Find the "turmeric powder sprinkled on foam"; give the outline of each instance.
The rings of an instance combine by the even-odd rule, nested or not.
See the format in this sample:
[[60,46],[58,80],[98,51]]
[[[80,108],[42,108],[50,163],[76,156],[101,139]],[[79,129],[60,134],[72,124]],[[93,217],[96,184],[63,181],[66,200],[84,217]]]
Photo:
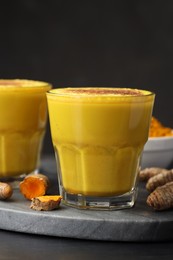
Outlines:
[[158,137],[169,136],[173,136],[173,130],[171,128],[167,127],[164,126],[159,120],[154,117],[152,117],[151,124],[150,123],[149,137]]

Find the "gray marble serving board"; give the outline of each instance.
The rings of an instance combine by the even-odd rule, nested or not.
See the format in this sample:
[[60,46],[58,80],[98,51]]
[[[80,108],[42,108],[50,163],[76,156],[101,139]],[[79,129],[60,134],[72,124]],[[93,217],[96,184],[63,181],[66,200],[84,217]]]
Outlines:
[[[17,188],[9,201],[0,201],[0,228],[6,230],[35,234],[62,237],[84,239],[116,241],[164,241],[173,239],[173,210],[158,212],[154,211],[146,205],[146,201],[147,193],[143,184],[140,184],[139,191],[139,195],[135,206],[131,209],[127,209],[115,211],[100,211],[80,210],[68,207],[62,205],[58,210],[48,212],[36,211],[30,209],[30,202],[25,200]],[[49,175],[51,183],[51,189],[49,192],[56,194],[58,189],[57,186],[56,167],[54,158],[45,158],[42,162],[42,171]]]

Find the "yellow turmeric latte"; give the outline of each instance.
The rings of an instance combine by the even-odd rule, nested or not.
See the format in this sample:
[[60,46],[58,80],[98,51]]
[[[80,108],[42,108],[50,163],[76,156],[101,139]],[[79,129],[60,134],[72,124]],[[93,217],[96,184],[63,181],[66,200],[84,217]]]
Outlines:
[[0,177],[10,177],[17,176],[24,173],[28,173],[36,169],[38,163],[39,155],[45,131],[45,127],[47,118],[46,90],[50,90],[51,86],[47,83],[43,82],[28,80],[15,80],[0,80]]
[[132,190],[135,185],[140,158],[141,153],[147,140],[153,104],[154,100],[154,96],[151,92],[142,90],[119,88],[68,88],[64,89],[53,89],[47,93],[51,130],[53,143],[60,167],[60,183],[67,193],[88,195],[91,196],[111,196],[119,194],[123,194]]

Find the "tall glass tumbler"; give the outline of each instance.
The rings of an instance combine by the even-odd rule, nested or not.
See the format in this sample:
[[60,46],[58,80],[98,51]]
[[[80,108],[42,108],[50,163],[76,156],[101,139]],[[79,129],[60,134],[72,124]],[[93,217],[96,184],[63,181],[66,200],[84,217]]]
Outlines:
[[44,82],[31,80],[17,79],[6,80],[2,79],[0,82],[0,179],[12,181],[17,179],[26,174],[37,171],[39,166],[40,156],[43,140],[45,134],[47,118],[47,108],[46,91],[51,90],[51,84]]
[[119,209],[132,207],[135,203],[137,187],[137,182],[141,156],[144,146],[147,140],[155,95],[151,91],[122,88],[62,88],[50,90],[47,94],[52,139],[55,151],[60,191],[63,198],[63,202],[67,205],[84,209]]

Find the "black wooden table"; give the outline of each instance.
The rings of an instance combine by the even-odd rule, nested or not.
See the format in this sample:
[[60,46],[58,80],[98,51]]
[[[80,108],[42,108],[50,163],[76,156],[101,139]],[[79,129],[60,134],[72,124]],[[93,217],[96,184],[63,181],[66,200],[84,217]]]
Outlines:
[[48,259],[52,260],[56,259],[71,260],[79,260],[98,259],[135,260],[141,260],[153,259],[162,260],[173,259],[173,242],[141,243],[115,242],[106,242],[100,241],[82,240],[61,238],[45,236],[32,235],[7,231],[0,230],[0,260],[14,259],[18,260],[23,259],[27,260],[28,259],[33,260],[31,259],[41,260]]

